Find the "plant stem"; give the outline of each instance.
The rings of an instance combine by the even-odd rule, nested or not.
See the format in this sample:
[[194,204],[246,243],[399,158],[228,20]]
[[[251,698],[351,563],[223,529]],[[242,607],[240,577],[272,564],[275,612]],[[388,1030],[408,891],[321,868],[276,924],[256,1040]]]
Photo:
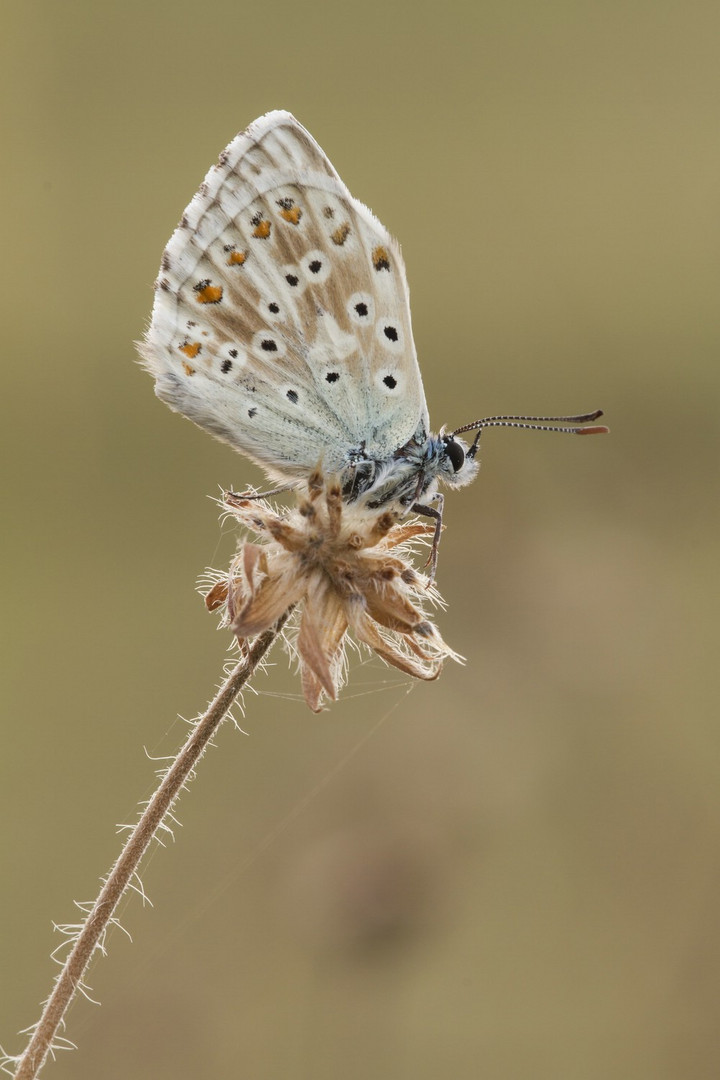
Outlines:
[[68,1007],[78,988],[96,947],[132,877],[135,873],[148,846],[209,742],[241,690],[276,639],[289,615],[289,610],[274,627],[259,635],[222,685],[204,715],[198,720],[131,833],[83,925],[57,979],[26,1049],[20,1057],[13,1080],[34,1080],[43,1066]]

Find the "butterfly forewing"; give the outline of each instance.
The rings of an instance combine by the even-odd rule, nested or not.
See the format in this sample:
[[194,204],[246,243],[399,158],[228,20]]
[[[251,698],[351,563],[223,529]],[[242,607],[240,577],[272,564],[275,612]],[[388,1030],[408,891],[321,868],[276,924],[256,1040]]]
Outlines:
[[384,462],[418,432],[427,433],[427,412],[412,336],[406,278],[398,245],[366,207],[352,197],[317,144],[290,114],[274,111],[254,123],[228,146],[192,201],[163,256],[152,319],[142,354],[156,379],[156,392],[166,403],[261,464],[276,478],[303,476],[321,460],[327,471],[340,470],[359,454]]

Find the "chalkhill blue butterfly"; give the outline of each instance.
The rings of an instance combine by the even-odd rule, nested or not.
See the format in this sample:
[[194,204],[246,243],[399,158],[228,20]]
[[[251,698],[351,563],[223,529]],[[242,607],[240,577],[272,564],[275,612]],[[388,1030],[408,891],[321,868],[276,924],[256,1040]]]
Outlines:
[[[608,430],[593,423],[602,413],[557,417],[493,416],[432,434],[412,333],[407,280],[399,246],[366,206],[352,196],[313,137],[286,111],[271,111],[254,122],[228,145],[194,196],[163,255],[150,326],[140,352],[156,380],[156,394],[171,407],[260,464],[274,482],[293,488],[316,468],[340,478],[343,501],[373,510],[384,506],[399,515],[412,510],[436,520],[430,574],[435,570],[443,501],[438,484],[459,488],[476,477],[479,436],[486,426],[510,426],[588,434]],[[477,432],[470,446],[458,437],[469,430]]]

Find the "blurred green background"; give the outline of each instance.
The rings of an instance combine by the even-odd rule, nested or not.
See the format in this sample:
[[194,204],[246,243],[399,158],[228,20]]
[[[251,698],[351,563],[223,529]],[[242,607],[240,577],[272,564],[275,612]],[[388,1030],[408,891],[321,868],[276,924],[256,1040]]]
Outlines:
[[135,943],[114,932],[108,961],[96,962],[88,979],[103,1008],[77,1004],[66,1033],[81,1047],[46,1068],[48,1080],[219,1077],[408,1080],[455,1078],[702,1080],[720,1075],[719,774],[717,699],[718,270],[720,151],[720,10],[716,2],[511,0],[377,3],[108,3],[35,1],[4,12],[1,73],[3,104],[3,603],[2,901],[0,1041],[16,1050],[51,982],[52,921],[75,921],[72,899],[89,899],[119,849],[114,828],[153,790],[153,756],[172,753],[219,678],[227,644],[193,590],[203,567],[227,565],[235,540],[208,496],[260,478],[254,467],[155,401],[150,379],[133,363],[162,249],[205,172],[234,133],[268,108],[289,108],[312,131],[350,187],[402,241],[412,292],[415,335],[434,426],[506,411],[606,410],[612,436],[586,440],[488,431],[479,481],[448,499],[438,582],[450,606],[439,620],[446,639],[469,659],[432,685],[414,686],[376,660],[356,667],[340,703],[314,718],[280,649],[247,701],[246,736],[225,727],[180,806],[176,843],[155,852],[142,875],[153,909],[131,898],[121,916]]

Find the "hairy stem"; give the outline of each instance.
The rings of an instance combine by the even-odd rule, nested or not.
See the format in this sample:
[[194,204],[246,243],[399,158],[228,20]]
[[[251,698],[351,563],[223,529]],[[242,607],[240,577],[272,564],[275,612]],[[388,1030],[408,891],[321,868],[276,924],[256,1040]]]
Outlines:
[[277,637],[288,616],[288,611],[274,627],[259,636],[222,685],[205,713],[197,722],[130,835],[83,925],[59,975],[26,1049],[19,1059],[15,1080],[34,1080],[46,1059],[68,1007],[76,992],[95,949],[132,877],[135,873],[148,846],[219,725],[227,714],[237,696]]

